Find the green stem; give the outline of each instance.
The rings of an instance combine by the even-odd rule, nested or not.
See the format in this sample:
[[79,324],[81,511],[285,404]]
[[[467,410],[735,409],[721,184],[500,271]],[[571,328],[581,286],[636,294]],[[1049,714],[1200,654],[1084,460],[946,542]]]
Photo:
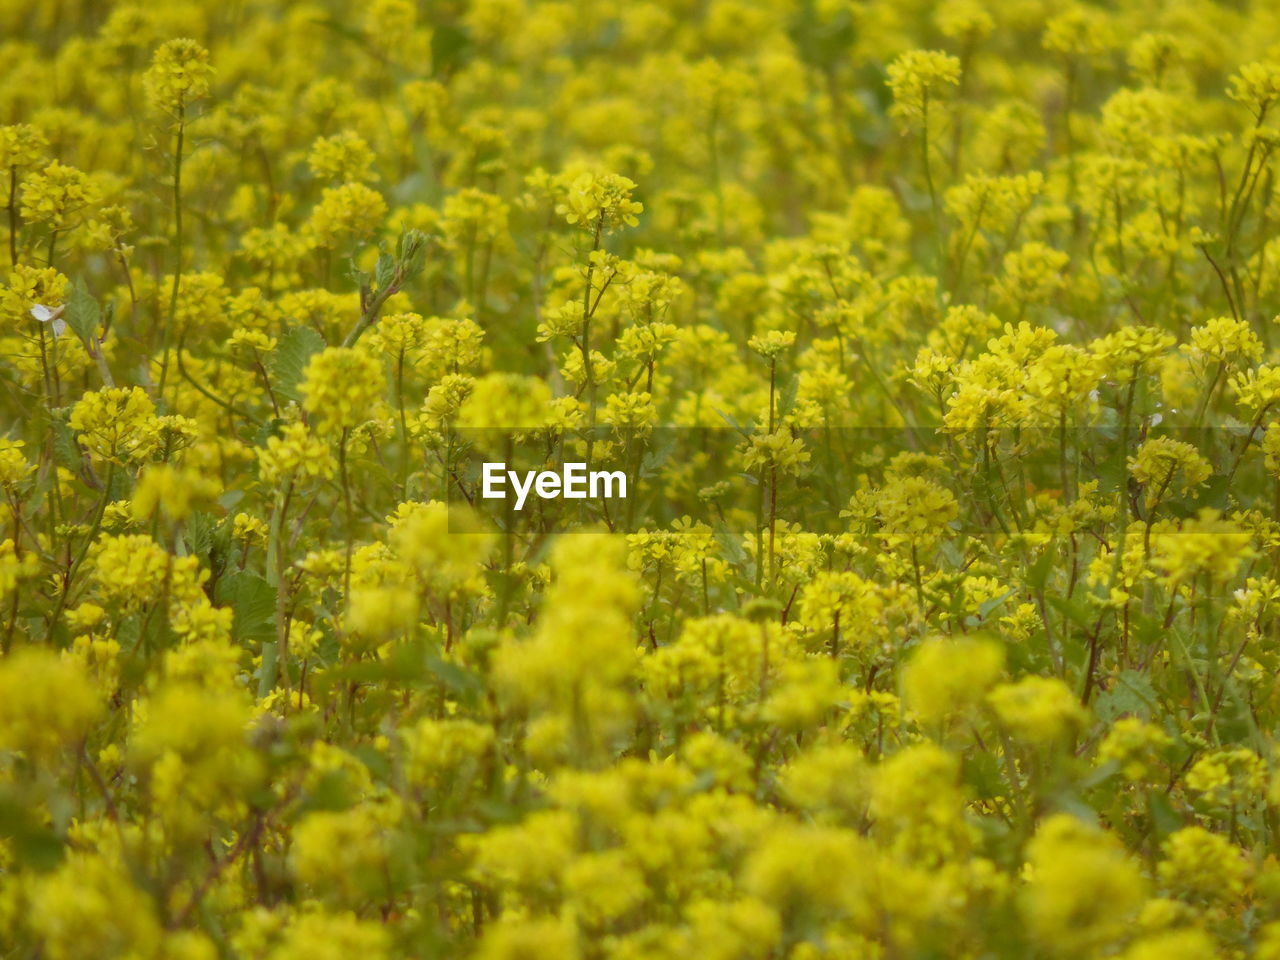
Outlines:
[[401,480],[401,496],[403,500],[408,498],[407,486],[408,482],[409,460],[407,421],[404,398],[404,376],[405,350],[402,345],[397,358],[396,379],[397,403],[399,418],[399,424],[401,448],[400,466]]
[[11,263],[11,268],[16,268],[17,262],[17,229],[18,221],[16,201],[17,189],[17,168],[14,164],[9,167],[9,192],[7,208],[9,229],[9,248]]
[[173,173],[174,255],[174,271],[171,286],[169,305],[162,332],[163,352],[157,394],[163,399],[172,345],[172,334],[178,302],[183,264],[183,225],[181,195],[182,156],[185,136],[185,103],[179,102]]
[[353,520],[352,503],[347,462],[347,447],[349,428],[344,428],[340,438],[338,459],[339,463],[341,488],[343,496],[345,531],[345,547],[343,593],[344,603],[350,604],[350,584],[353,547]]
[[75,577],[84,561],[91,546],[100,531],[106,507],[110,499],[115,467],[114,463],[109,462],[104,480],[102,495],[98,505],[90,531],[72,563],[69,567],[57,605],[49,622],[49,630],[51,634],[68,601]]

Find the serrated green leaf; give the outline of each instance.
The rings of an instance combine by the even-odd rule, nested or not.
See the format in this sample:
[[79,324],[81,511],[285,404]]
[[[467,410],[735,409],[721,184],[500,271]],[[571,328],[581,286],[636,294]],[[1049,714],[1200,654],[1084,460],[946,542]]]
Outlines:
[[1178,830],[1184,826],[1184,820],[1166,794],[1160,791],[1151,791],[1149,795],[1149,810],[1157,841]]
[[185,529],[184,536],[189,552],[197,556],[206,557],[212,545],[214,530],[218,522],[206,512],[196,511],[188,519]]
[[288,400],[300,401],[299,387],[302,381],[305,367],[312,356],[325,348],[326,343],[319,333],[308,327],[300,326],[294,328],[280,340],[272,359],[272,386],[278,396]]
[[131,495],[133,487],[133,478],[127,470],[117,469],[112,472],[108,492],[109,499],[113,502],[126,499]]
[[396,268],[396,259],[384,251],[379,254],[376,262],[374,274],[378,291],[382,291],[388,288],[394,279]]
[[55,831],[45,824],[34,814],[32,806],[25,799],[10,792],[0,793],[0,837],[8,841],[8,846],[17,864],[39,871],[46,871],[56,866],[62,858],[64,848],[62,840]]
[[77,278],[71,288],[66,304],[64,315],[67,324],[84,342],[88,343],[97,338],[98,332],[102,317],[102,311],[97,301],[88,291],[82,278]]
[[239,571],[219,581],[216,591],[216,598],[220,605],[232,607],[234,614],[234,624],[233,631],[237,639],[264,644],[276,638],[275,613],[276,589],[260,576],[246,571]]
[[1148,676],[1137,670],[1125,670],[1115,677],[1113,685],[1104,693],[1100,695],[1094,705],[1094,710],[1099,719],[1109,722],[1125,714],[1132,714],[1143,719],[1150,719],[1158,710],[1159,698]]
[[641,461],[639,473],[640,477],[645,478],[657,475],[660,469],[670,457],[674,449],[674,438],[664,434],[650,447]]
[[1048,599],[1049,604],[1062,614],[1071,622],[1078,626],[1086,629],[1092,626],[1093,621],[1096,617],[1092,610],[1083,602],[1066,598],[1058,595],[1050,595]]
[[1055,556],[1051,550],[1046,549],[1043,553],[1031,566],[1028,571],[1027,582],[1034,589],[1043,589],[1053,568]]
[[73,471],[79,471],[81,464],[81,454],[73,433],[68,424],[61,420],[55,418],[52,422],[54,459],[57,465]]
[[790,412],[794,407],[798,393],[800,380],[798,376],[790,378],[779,395],[777,402],[777,413],[780,418]]
[[1013,596],[1018,592],[1014,589],[1011,589],[996,597],[991,598],[981,604],[978,611],[979,619],[986,619],[991,612],[1003,604],[1009,597]]
[[470,36],[467,31],[459,27],[446,24],[442,24],[433,30],[431,44],[433,70],[437,76],[449,74],[461,66],[471,46]]

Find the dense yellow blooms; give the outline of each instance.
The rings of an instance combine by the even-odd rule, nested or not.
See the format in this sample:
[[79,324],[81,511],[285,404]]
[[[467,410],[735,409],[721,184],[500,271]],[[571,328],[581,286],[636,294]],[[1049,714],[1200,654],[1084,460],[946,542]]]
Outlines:
[[140,387],[108,389],[85,393],[72,409],[69,421],[71,428],[81,434],[81,440],[92,456],[109,461],[138,461],[147,458],[154,450],[158,442],[157,431],[159,423],[154,403],[149,395]]
[[144,75],[143,82],[149,97],[161,109],[174,113],[184,110],[191,102],[208,94],[213,71],[209,63],[209,52],[194,40],[187,38],[166,41],[157,48],[150,67]]
[[369,239],[378,231],[387,213],[386,203],[380,194],[362,183],[347,183],[337,187],[325,188],[322,199],[316,206],[308,223],[318,246],[332,248]]
[[893,114],[911,124],[926,124],[931,99],[936,110],[949,89],[959,84],[961,69],[960,61],[955,57],[939,51],[916,51],[906,52],[888,67],[888,82],[894,98]]
[[0,733],[4,749],[24,752],[32,764],[54,763],[55,751],[68,748],[74,753],[102,713],[102,699],[76,661],[45,650],[28,649],[15,652],[0,664]]
[[300,390],[303,396],[303,408],[313,417],[318,433],[342,433],[371,419],[376,412],[375,404],[382,394],[383,374],[376,359],[362,350],[339,347],[330,347],[312,357],[305,370]]
[[[1277,960],[1280,956],[1280,497],[1280,18],[1260,1],[991,3],[980,0],[499,0],[242,3],[0,0],[0,956],[62,960],[927,960]],[[628,483],[626,497],[548,495],[576,465]],[[484,465],[501,461],[506,490],[529,479],[524,505],[487,496]]]

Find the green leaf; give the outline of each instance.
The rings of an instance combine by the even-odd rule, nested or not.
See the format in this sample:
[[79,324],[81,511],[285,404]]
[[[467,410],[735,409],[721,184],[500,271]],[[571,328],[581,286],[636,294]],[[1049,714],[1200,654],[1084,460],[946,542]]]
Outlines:
[[133,488],[133,480],[128,470],[116,469],[111,472],[108,494],[109,500],[113,502],[130,498]]
[[461,66],[471,45],[470,36],[464,29],[448,24],[443,24],[433,28],[431,46],[433,72],[437,76],[448,75]]
[[1159,698],[1147,674],[1134,670],[1125,670],[1116,676],[1112,687],[1098,697],[1094,705],[1095,714],[1106,723],[1126,714],[1132,714],[1143,719],[1149,719],[1158,712]]
[[56,832],[44,823],[34,812],[34,806],[9,790],[0,795],[0,838],[7,840],[17,865],[30,867],[38,871],[47,871],[58,864],[63,854],[63,842]]
[[245,491],[237,489],[230,489],[217,499],[220,506],[229,511],[235,508],[245,495]]
[[219,580],[215,593],[217,601],[224,606],[230,606],[234,612],[234,633],[237,639],[265,644],[276,639],[275,611],[276,589],[260,576],[246,571],[239,571]]
[[1234,492],[1231,487],[1231,478],[1220,474],[1210,479],[1201,492],[1198,502],[1199,507],[1212,507],[1222,511],[1230,507],[1230,493]]
[[478,698],[483,695],[484,685],[482,680],[475,674],[455,664],[430,654],[426,661],[427,670],[456,695]]
[[722,555],[732,566],[739,567],[745,566],[748,558],[740,536],[736,534],[722,521],[714,521],[713,526],[713,532]]
[[999,762],[993,753],[979,751],[965,757],[963,768],[965,782],[972,787],[979,798],[986,799],[1007,795],[1009,789],[1005,784]]
[[640,464],[639,475],[642,479],[658,475],[660,469],[670,457],[675,447],[674,437],[668,432],[663,432],[646,452]]
[[189,518],[183,535],[190,553],[202,557],[207,557],[213,542],[214,531],[218,524],[217,520],[206,512],[196,511]]
[[422,271],[425,266],[429,237],[420,230],[410,229],[400,236],[397,242],[397,257],[401,271],[403,282],[416,278]]
[[51,424],[53,435],[53,442],[52,447],[55,461],[57,465],[73,471],[79,471],[81,467],[81,453],[71,429],[66,422],[55,417]]
[[272,359],[272,372],[273,388],[278,395],[288,400],[300,401],[299,387],[302,381],[305,368],[312,355],[326,348],[325,340],[314,330],[305,326],[297,326],[280,340]]
[[1052,550],[1046,549],[1040,557],[1029,567],[1027,579],[1028,585],[1037,590],[1044,589],[1056,558]]
[[982,603],[979,608],[978,613],[980,619],[985,620],[991,612],[1003,604],[1009,597],[1013,596],[1017,593],[1016,589],[1011,589],[996,597],[993,597]]
[[1096,617],[1093,611],[1083,602],[1076,600],[1070,600],[1058,595],[1049,595],[1048,600],[1049,604],[1062,614],[1068,620],[1074,624],[1087,630],[1091,628]]
[[794,407],[799,388],[800,378],[796,376],[791,378],[780,393],[777,400],[777,413],[780,418],[790,412]]
[[386,290],[394,280],[397,263],[396,259],[383,250],[379,255],[375,267],[374,275],[378,292]]
[[346,809],[358,801],[358,794],[352,783],[349,775],[341,771],[331,771],[320,776],[312,788],[303,795],[298,810],[299,815],[315,811],[333,811]]
[[715,411],[732,429],[744,436],[749,436],[749,432],[739,425],[730,413],[716,407]]
[[364,290],[368,285],[371,278],[370,274],[362,269],[357,265],[356,260],[353,258],[348,260],[347,259],[345,276],[359,289]]
[[97,301],[88,291],[82,278],[77,278],[72,287],[65,306],[64,317],[68,325],[86,344],[96,340],[98,330],[102,317],[102,311]]
[[1157,790],[1149,793],[1149,804],[1151,818],[1157,842],[1184,826],[1184,819],[1179,813],[1166,793]]

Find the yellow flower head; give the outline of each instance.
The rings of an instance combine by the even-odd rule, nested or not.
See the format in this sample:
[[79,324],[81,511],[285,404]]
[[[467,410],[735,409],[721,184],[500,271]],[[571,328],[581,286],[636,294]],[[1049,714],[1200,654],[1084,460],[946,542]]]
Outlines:
[[899,56],[888,68],[888,82],[894,102],[890,113],[910,128],[922,127],[927,120],[930,106],[937,107],[952,87],[959,85],[961,65],[957,58],[939,51],[925,50],[912,50]]
[[[383,369],[378,360],[359,348],[330,347],[312,356],[305,369],[301,388],[303,409],[311,416],[317,432],[324,434],[346,431],[369,420],[375,413],[377,405],[382,398],[385,384]],[[313,463],[317,458],[308,457]]]
[[118,463],[144,461],[158,447],[160,422],[150,396],[141,387],[120,387],[85,393],[72,408],[69,424],[80,436],[81,441],[94,458]]
[[171,114],[181,114],[190,103],[207,96],[213,74],[207,50],[194,40],[184,38],[167,41],[156,50],[150,67],[143,77],[144,86],[152,103],[160,109]]

